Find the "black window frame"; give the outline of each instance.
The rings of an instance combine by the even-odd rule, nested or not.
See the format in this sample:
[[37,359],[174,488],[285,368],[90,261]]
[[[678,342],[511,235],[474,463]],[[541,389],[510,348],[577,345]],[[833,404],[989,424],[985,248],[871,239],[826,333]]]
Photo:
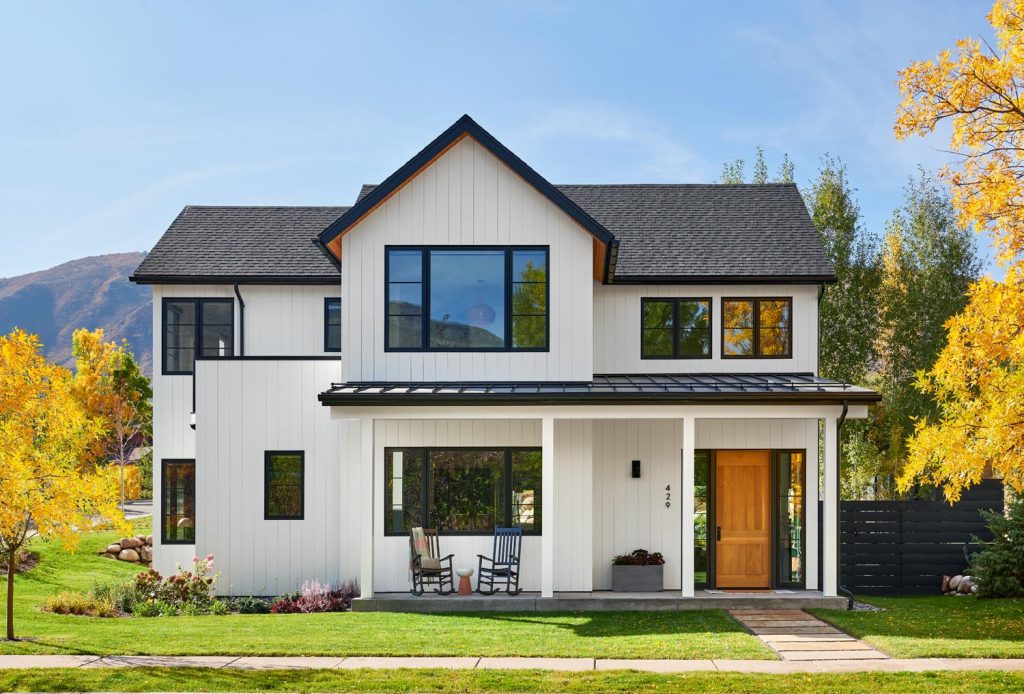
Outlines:
[[[551,308],[550,304],[551,276],[550,245],[386,245],[384,261],[384,352],[413,353],[427,352],[446,353],[477,352],[482,353],[529,352],[550,352]],[[505,253],[504,347],[450,347],[438,348],[430,346],[430,295],[431,281],[429,260],[431,251],[501,251]],[[545,255],[545,320],[544,343],[543,347],[514,347],[513,342],[513,285],[517,284],[512,275],[513,254],[517,251],[543,251]],[[422,289],[421,338],[419,347],[390,347],[389,307],[390,303],[390,251],[419,251],[421,255],[421,285]]]
[[[722,297],[721,302],[721,320],[720,335],[721,345],[720,350],[722,359],[793,359],[794,320],[793,305],[793,297],[774,297]],[[761,328],[760,313],[761,302],[787,302],[789,307],[789,322],[787,334],[787,342],[788,350],[787,354],[769,355],[762,355],[760,338]],[[753,354],[747,355],[730,355],[726,353],[725,331],[728,329],[725,323],[726,311],[725,306],[726,302],[750,302],[753,306]]]
[[[304,520],[305,498],[305,465],[304,450],[266,450],[264,456],[264,482],[263,486],[264,494],[264,520]],[[272,514],[269,507],[270,499],[269,489],[270,483],[271,459],[275,456],[298,456],[300,467],[300,510],[297,515],[277,514]]]
[[[504,471],[505,487],[502,492],[505,510],[504,524],[496,527],[513,527],[512,522],[513,507],[512,500],[513,485],[512,480],[512,457],[515,452],[541,452],[541,447],[533,446],[433,446],[429,447],[417,446],[391,446],[384,449],[385,469],[391,454],[396,451],[415,451],[419,453],[422,480],[420,500],[423,516],[422,523],[428,523],[431,513],[429,498],[431,485],[430,453],[435,451],[484,452],[504,452]],[[542,479],[539,497],[535,502],[535,514],[539,521],[534,529],[523,529],[523,536],[539,536],[543,534],[544,518],[541,510],[544,496],[543,483]],[[491,537],[494,532],[454,531],[437,529],[440,536],[464,536]],[[400,537],[408,537],[408,530],[386,530],[386,517],[382,526],[385,536]],[[385,473],[383,482],[387,485],[387,477]],[[383,513],[388,514],[389,509],[385,508]]]
[[[231,355],[235,355],[235,320],[234,299],[219,297],[215,298],[197,297],[163,297],[161,304],[161,375],[182,375],[193,376],[195,369],[195,359],[201,356],[202,333],[203,323],[202,314],[204,305],[213,304],[229,304],[231,308],[231,321],[230,325],[231,343]],[[167,364],[168,349],[167,344],[167,306],[171,303],[192,303],[194,307],[195,323],[194,327],[192,368],[188,370],[169,370]]]
[[[641,301],[640,320],[640,355],[642,360],[678,360],[709,359],[713,358],[713,299],[709,297],[642,297]],[[708,349],[705,355],[680,355],[679,350],[679,337],[680,333],[679,316],[679,306],[680,302],[703,302],[707,304],[707,327]],[[644,336],[645,332],[644,321],[644,311],[647,303],[659,303],[672,302],[672,340],[673,354],[669,356],[646,354]]]
[[[333,353],[341,353],[341,340],[342,336],[341,323],[341,297],[325,297],[324,302],[324,352]],[[333,303],[336,303],[338,307],[338,327],[339,339],[337,347],[332,347],[329,343],[330,308]]]
[[167,512],[167,468],[174,465],[191,465],[193,469],[192,481],[193,479],[192,495],[193,517],[197,507],[196,500],[196,474],[195,459],[168,458],[161,460],[160,508],[160,514],[159,518],[160,528],[159,532],[162,545],[196,545],[197,518],[193,518],[193,540],[173,539],[168,538],[166,534],[167,526],[165,521]]

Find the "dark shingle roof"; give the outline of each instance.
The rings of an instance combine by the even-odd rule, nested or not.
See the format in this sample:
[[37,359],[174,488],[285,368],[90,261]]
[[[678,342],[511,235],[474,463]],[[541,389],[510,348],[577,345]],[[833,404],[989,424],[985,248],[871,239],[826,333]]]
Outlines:
[[258,281],[300,283],[335,283],[339,281],[338,268],[312,240],[349,207],[264,207],[186,206],[135,271],[131,280],[144,283],[203,281]]
[[641,184],[637,185],[560,185],[556,187],[615,235],[619,242],[615,281],[685,278],[779,278],[832,279],[835,273],[795,184]]
[[[619,245],[613,282],[787,281],[826,281],[834,278],[834,269],[827,256],[795,184],[629,184],[625,185],[559,185],[555,187],[615,236]],[[141,282],[224,281],[289,281],[297,283],[338,282],[338,270],[313,240],[350,208],[346,207],[220,207],[190,206],[185,208],[138,268],[132,279]],[[361,200],[376,187],[364,184],[356,201]]]
[[[821,281],[834,279],[834,269],[825,252],[796,184],[595,184],[591,185],[558,185],[554,186],[617,237],[619,248],[613,281],[620,282],[726,279]],[[357,201],[375,189],[373,185],[363,185]]]

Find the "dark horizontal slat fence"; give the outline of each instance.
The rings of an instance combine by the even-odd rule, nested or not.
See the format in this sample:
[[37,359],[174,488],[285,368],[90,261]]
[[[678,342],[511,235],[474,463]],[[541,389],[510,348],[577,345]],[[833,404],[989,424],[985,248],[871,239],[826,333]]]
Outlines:
[[862,594],[933,594],[939,592],[943,575],[955,575],[965,569],[964,546],[975,535],[984,540],[991,536],[979,511],[1001,509],[1003,505],[1003,486],[998,480],[986,480],[965,492],[961,500],[952,506],[943,500],[871,501],[843,501],[841,521],[842,562],[841,583],[847,590]]

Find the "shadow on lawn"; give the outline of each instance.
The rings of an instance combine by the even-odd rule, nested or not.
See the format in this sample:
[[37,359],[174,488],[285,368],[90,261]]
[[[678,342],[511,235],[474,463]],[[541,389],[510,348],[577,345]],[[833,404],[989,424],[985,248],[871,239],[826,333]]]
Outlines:
[[485,612],[473,613],[453,613],[436,616],[443,616],[518,624],[531,624],[551,626],[572,631],[576,636],[594,638],[696,634],[711,636],[724,633],[737,634],[748,634],[740,625],[720,611],[696,612],[676,612],[670,611],[656,612],[618,611],[614,612],[504,613]]

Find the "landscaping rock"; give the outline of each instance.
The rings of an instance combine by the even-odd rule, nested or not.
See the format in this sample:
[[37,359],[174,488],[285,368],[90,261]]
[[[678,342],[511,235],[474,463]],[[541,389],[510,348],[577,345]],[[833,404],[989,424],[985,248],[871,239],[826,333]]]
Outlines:
[[115,543],[107,546],[105,552],[109,554],[116,555],[120,553],[123,548],[119,543]]
[[140,547],[144,545],[144,541],[138,539],[138,538],[133,537],[131,538],[125,538],[121,540],[119,544],[121,545],[122,549],[134,549]]
[[134,562],[138,562],[140,558],[139,553],[135,549],[130,548],[124,549],[119,553],[117,558],[123,561]]
[[944,594],[950,592],[950,583],[951,577],[947,575],[942,575],[941,592]]
[[146,546],[152,547],[153,545],[153,535],[150,535],[146,536],[145,541]]
[[952,591],[956,591],[963,579],[963,576],[958,575],[951,578],[949,582],[949,589]]
[[152,547],[142,546],[138,551],[141,561],[148,563],[152,562],[153,552]]

